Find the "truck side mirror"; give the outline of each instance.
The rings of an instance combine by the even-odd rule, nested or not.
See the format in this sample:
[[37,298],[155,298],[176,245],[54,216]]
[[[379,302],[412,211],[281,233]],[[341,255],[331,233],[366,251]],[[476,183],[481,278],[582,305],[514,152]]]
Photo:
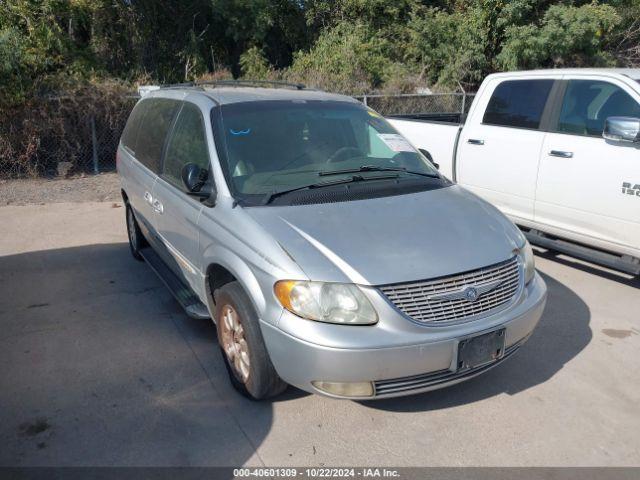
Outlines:
[[439,164],[434,161],[431,155],[427,150],[423,149],[419,149],[419,150],[429,161],[438,171],[440,167]]
[[608,117],[605,121],[604,129],[602,135],[604,139],[619,142],[627,142],[636,143],[640,142],[640,119],[631,117]]

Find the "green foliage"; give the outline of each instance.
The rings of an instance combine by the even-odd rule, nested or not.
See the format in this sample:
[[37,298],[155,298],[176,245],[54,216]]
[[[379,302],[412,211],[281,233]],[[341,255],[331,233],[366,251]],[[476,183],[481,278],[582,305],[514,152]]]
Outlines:
[[21,99],[21,95],[26,89],[30,76],[29,72],[34,63],[33,55],[29,52],[24,37],[15,29],[10,27],[0,30],[0,84],[6,86],[4,90],[5,102],[13,102]]
[[389,46],[383,37],[372,35],[366,25],[359,23],[354,24],[344,21],[322,33],[310,51],[296,53],[290,73],[308,81],[311,85],[336,91],[359,93],[380,85],[385,74],[385,70],[392,65],[386,53]]
[[500,68],[508,70],[546,67],[571,66],[611,66],[616,64],[612,55],[604,50],[607,41],[620,23],[620,17],[612,6],[595,3],[580,6],[554,5],[547,10],[540,25],[509,26],[506,30],[504,47],[497,57],[497,63]]
[[240,57],[239,62],[243,78],[250,79],[266,79],[272,70],[270,64],[262,51],[258,47],[254,46],[243,53]]
[[413,8],[420,3],[414,0],[313,0],[307,3],[306,16],[308,24],[318,26],[322,28],[331,28],[342,22],[357,23],[362,23],[375,30],[394,28],[407,21]]
[[127,81],[177,82],[201,77],[212,78],[228,75],[258,78],[280,78],[301,81],[328,89],[355,93],[378,89],[411,91],[420,85],[473,90],[487,74],[498,70],[566,66],[640,65],[640,0],[328,0],[132,0],[5,0],[0,5],[0,106],[16,104],[39,93],[58,89],[62,83],[118,78]]

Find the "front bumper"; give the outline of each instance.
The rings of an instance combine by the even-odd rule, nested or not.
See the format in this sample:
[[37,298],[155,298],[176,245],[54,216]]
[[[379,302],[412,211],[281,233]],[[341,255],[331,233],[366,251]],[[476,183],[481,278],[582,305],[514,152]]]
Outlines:
[[[413,394],[440,388],[463,381],[486,371],[510,356],[526,341],[541,317],[546,301],[546,285],[537,273],[534,278],[523,290],[520,300],[514,305],[494,315],[467,323],[449,326],[434,326],[416,325],[389,306],[377,300],[376,308],[380,316],[380,322],[373,326],[352,326],[325,324],[301,319],[285,311],[276,325],[261,321],[264,339],[274,367],[284,381],[303,390],[324,395],[328,394],[315,388],[311,382],[316,381],[339,382],[373,382],[375,389],[373,397],[347,397],[351,399],[385,398]],[[458,343],[460,339],[502,327],[506,327],[505,354],[503,358],[485,366],[462,373],[455,370]]]

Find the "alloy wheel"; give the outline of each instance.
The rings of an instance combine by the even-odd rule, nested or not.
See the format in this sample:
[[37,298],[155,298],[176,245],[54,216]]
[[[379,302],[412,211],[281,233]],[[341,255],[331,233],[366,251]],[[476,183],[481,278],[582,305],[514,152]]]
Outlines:
[[221,325],[222,347],[225,354],[237,377],[242,383],[246,383],[249,376],[250,362],[248,345],[245,337],[244,330],[238,314],[232,306],[227,304],[222,307]]

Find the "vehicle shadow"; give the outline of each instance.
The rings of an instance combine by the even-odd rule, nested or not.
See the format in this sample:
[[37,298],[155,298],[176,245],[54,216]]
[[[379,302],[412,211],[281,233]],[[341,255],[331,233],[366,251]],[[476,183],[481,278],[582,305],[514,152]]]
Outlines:
[[631,287],[640,288],[640,276],[632,276],[628,274],[611,270],[606,267],[601,266],[567,256],[559,252],[551,250],[543,249],[534,246],[535,255],[537,256],[583,272],[598,276],[605,279],[614,281]]
[[375,409],[398,412],[411,412],[443,409],[475,402],[501,394],[513,395],[545,382],[552,377],[587,346],[593,337],[589,326],[590,318],[590,310],[583,300],[573,291],[550,276],[541,273],[548,287],[548,299],[546,308],[536,329],[529,340],[513,357],[486,373],[470,380],[450,387],[413,396],[383,400],[359,402],[364,406]]
[[[209,466],[260,465],[256,450],[273,426],[273,403],[253,402],[237,394],[229,383],[212,321],[190,319],[147,265],[132,258],[127,243],[118,243],[47,250],[0,257],[0,385],[0,445],[0,466]],[[277,401],[296,398],[295,389]]]

